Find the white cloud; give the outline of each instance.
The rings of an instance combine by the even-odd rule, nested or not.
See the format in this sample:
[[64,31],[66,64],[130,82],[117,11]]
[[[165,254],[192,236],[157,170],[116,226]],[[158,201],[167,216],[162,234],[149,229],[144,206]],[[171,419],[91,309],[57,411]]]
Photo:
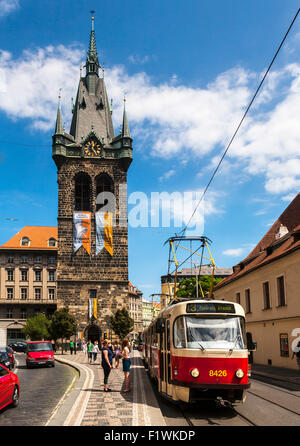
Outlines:
[[79,78],[79,67],[84,53],[79,49],[71,46],[67,48],[61,45],[57,47],[49,46],[43,49],[39,48],[35,51],[24,51],[21,58],[14,61],[11,54],[0,50],[0,61],[2,77],[5,81],[5,84],[0,91],[0,110],[5,111],[10,118],[14,120],[25,118],[31,119],[31,124],[34,128],[46,131],[54,127],[58,101],[58,93],[60,88],[62,88],[62,94],[63,108],[70,110],[64,117],[68,121],[71,115],[71,97],[76,95],[76,88]]
[[225,256],[237,257],[241,256],[243,254],[244,250],[243,248],[237,248],[235,249],[228,249],[222,252],[222,254],[227,255]]
[[161,176],[159,177],[159,181],[161,182],[165,180],[167,180],[176,174],[176,170],[172,169],[166,172]]
[[19,7],[19,0],[0,0],[0,17],[2,17],[10,13]]

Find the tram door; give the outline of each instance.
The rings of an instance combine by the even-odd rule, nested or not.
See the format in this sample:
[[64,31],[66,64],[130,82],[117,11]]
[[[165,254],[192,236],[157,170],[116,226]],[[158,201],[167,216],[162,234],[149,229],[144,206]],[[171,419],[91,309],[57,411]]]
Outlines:
[[171,377],[171,367],[170,344],[170,322],[171,321],[167,320],[165,325],[164,330],[161,331],[160,336],[160,391],[169,395],[171,395],[171,389],[169,384]]

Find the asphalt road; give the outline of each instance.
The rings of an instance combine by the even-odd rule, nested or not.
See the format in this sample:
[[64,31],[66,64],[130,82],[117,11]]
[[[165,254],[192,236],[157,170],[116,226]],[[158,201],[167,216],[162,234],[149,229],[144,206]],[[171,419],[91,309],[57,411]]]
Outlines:
[[20,399],[19,406],[15,408],[8,407],[0,411],[0,426],[43,426],[47,422],[55,408],[77,374],[76,370],[66,365],[56,362],[54,367],[43,367],[28,369],[26,367],[24,353],[16,353],[17,367],[12,371],[17,374],[20,381]]

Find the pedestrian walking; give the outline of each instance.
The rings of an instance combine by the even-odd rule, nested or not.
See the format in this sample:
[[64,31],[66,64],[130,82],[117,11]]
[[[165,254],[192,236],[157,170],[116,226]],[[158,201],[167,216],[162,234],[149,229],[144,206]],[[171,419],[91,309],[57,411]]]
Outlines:
[[71,340],[69,344],[69,349],[70,347],[71,356],[73,354],[74,346],[74,344],[72,340]]
[[114,350],[115,356],[115,368],[117,369],[119,368],[119,364],[121,352],[121,347],[116,341]]
[[87,345],[84,339],[81,344],[81,347],[85,355],[87,354]]
[[113,356],[111,351],[108,347],[108,341],[104,340],[102,346],[103,344],[102,351],[102,360],[101,364],[104,372],[104,391],[106,392],[110,392],[111,390],[108,386],[108,378],[111,371],[112,365],[112,356]]
[[101,352],[100,351],[98,344],[98,341],[95,341],[94,345],[92,350],[94,363],[96,362],[97,358],[97,354]]
[[123,370],[125,378],[125,389],[121,391],[125,393],[130,392],[130,368],[131,364],[130,355],[130,345],[128,340],[124,339],[122,343],[122,355],[121,353],[123,365]]
[[294,359],[295,355],[296,357],[296,358],[299,370],[300,372],[300,340],[297,345],[293,351],[292,358],[290,359]]
[[90,363],[92,362],[93,350],[93,343],[89,339],[87,346],[88,362]]

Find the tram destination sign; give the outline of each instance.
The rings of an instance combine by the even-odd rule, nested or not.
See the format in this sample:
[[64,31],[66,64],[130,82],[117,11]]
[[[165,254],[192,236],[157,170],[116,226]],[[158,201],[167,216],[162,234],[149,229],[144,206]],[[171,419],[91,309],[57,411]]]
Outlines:
[[235,313],[235,308],[234,304],[226,303],[222,304],[224,303],[206,302],[208,303],[188,303],[186,307],[186,312],[189,313]]

